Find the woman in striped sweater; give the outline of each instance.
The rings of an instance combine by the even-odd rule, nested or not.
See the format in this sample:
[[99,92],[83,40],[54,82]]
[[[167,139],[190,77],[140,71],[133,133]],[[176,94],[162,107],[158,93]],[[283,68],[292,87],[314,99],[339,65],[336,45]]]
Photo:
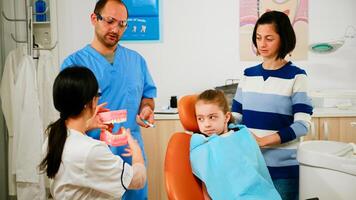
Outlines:
[[312,109],[311,101],[307,94],[307,76],[305,71],[285,59],[286,55],[292,52],[296,44],[296,39],[294,31],[288,17],[285,13],[277,11],[270,11],[263,14],[258,20],[254,28],[252,39],[258,53],[263,59],[262,64],[245,69],[243,80],[239,85],[232,105],[232,109],[238,122],[247,126],[254,135],[261,149],[274,184],[281,196],[283,200],[298,199],[299,177],[299,167],[296,157],[298,142],[299,137],[303,136],[309,131]]

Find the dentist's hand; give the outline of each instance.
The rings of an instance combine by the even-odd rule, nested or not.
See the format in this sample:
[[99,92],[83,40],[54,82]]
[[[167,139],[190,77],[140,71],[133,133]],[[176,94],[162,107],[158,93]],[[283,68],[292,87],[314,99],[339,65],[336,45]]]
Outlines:
[[142,108],[140,114],[136,116],[136,122],[142,127],[143,127],[147,128],[151,126],[149,125],[142,120],[146,120],[149,123],[153,125],[155,121],[154,118],[154,112],[151,108],[150,106],[146,106]]

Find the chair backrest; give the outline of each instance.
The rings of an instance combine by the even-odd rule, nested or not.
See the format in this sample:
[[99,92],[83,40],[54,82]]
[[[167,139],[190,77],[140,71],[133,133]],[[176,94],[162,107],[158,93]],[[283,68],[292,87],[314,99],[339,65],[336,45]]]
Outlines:
[[[190,145],[190,141],[191,135],[183,132],[179,132],[173,134],[167,146],[164,171],[166,188],[167,193],[170,200],[202,200],[204,199],[201,182],[193,175],[190,163],[189,151]],[[178,110],[181,122],[184,128],[189,131],[196,132],[199,130],[196,119],[195,114],[195,104],[197,96],[195,95],[189,95],[181,98],[178,103]]]
[[197,100],[197,95],[186,95],[188,96],[184,96],[179,100],[178,107],[178,111],[180,120],[185,130],[193,132],[199,132],[199,128],[197,123],[195,109],[195,104]]

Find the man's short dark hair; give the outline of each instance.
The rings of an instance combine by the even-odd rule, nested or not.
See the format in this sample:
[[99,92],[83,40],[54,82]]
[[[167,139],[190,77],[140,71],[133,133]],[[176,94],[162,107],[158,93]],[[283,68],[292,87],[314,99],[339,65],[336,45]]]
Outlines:
[[[104,7],[108,1],[112,1],[110,0],[98,0],[95,6],[94,11],[95,14],[101,14],[101,12]],[[123,5],[126,9],[127,14],[127,18],[129,15],[128,10],[125,4],[122,0],[111,0],[114,1],[118,2],[118,3]]]
[[257,28],[259,25],[266,24],[273,24],[277,33],[280,37],[280,46],[278,52],[277,58],[275,59],[284,59],[287,54],[293,51],[296,45],[296,37],[295,33],[288,16],[284,13],[279,11],[270,11],[265,13],[264,13],[257,21],[253,31],[252,40],[255,47],[257,48],[256,35]]

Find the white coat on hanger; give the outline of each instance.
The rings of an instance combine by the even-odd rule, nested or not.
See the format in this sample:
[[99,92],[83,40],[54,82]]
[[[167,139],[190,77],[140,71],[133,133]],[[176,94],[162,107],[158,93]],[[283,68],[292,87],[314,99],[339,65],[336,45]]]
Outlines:
[[59,67],[55,65],[51,51],[45,50],[39,50],[39,57],[37,67],[37,79],[38,91],[40,110],[40,114],[44,128],[45,130],[49,124],[55,121],[59,118],[59,113],[55,110],[53,102],[52,93],[53,84],[55,79],[59,72]]
[[11,169],[11,173],[16,175],[17,189],[17,199],[27,199],[31,200],[36,199],[45,199],[44,184],[43,179],[40,175],[38,169],[38,165],[41,159],[41,148],[43,141],[43,126],[40,118],[37,86],[36,79],[36,72],[32,57],[24,54],[24,48],[22,47],[9,53],[5,63],[3,78],[1,82],[1,88],[2,108],[6,110],[5,115],[5,119],[8,126],[10,136],[13,135],[12,155],[10,161],[12,165]]

